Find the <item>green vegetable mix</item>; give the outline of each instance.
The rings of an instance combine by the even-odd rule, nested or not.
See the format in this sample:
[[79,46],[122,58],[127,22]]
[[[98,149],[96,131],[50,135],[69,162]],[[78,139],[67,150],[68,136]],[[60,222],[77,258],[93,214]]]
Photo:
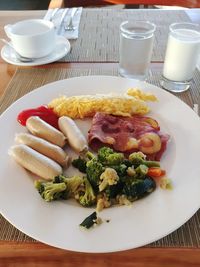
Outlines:
[[[69,177],[62,175],[56,176],[52,181],[48,182],[39,180],[35,182],[35,186],[41,196],[45,201],[49,201],[72,198],[76,199],[79,204],[85,207],[90,207],[95,206],[103,208],[110,206],[117,203],[123,204],[119,199],[123,199],[131,202],[144,197],[154,191],[156,187],[156,183],[148,174],[150,175],[149,168],[156,167],[160,167],[160,163],[157,161],[152,161],[146,160],[146,156],[140,152],[135,152],[129,155],[128,159],[121,153],[116,152],[107,147],[99,149],[97,156],[89,152],[72,161],[72,165],[80,171],[84,173],[84,177],[77,176]],[[94,224],[97,219],[96,211],[94,212],[83,221],[80,225],[86,228],[90,228]]]

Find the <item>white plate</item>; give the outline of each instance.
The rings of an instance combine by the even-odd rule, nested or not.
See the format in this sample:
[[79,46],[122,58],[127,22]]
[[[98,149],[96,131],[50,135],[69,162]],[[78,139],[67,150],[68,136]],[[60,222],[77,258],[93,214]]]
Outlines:
[[199,54],[197,65],[197,68],[200,72],[200,56]]
[[[1,167],[0,172],[0,202],[2,215],[16,227],[28,235],[40,241],[53,246],[74,251],[91,252],[109,252],[130,249],[145,245],[161,238],[175,230],[187,221],[200,208],[200,180],[199,176],[200,170],[199,158],[200,146],[200,119],[187,105],[171,94],[155,86],[142,82],[118,77],[100,76],[87,76],[58,81],[44,86],[24,96],[7,109],[0,118],[1,129],[0,134],[1,141],[0,154]],[[119,93],[124,92],[131,86],[137,86],[146,91],[150,91],[158,96],[160,102],[151,104],[152,110],[150,115],[157,119],[163,131],[168,132],[171,136],[171,141],[162,159],[161,164],[167,171],[168,176],[172,179],[174,187],[173,191],[165,191],[158,188],[149,196],[136,202],[130,207],[124,206],[105,209],[100,213],[101,219],[110,219],[109,223],[104,223],[94,229],[86,231],[80,229],[79,224],[85,217],[92,213],[94,209],[81,207],[73,200],[48,203],[41,199],[34,187],[32,177],[22,168],[15,163],[7,154],[9,147],[14,144],[14,137],[16,133],[26,130],[16,122],[16,115],[23,109],[39,106],[62,94],[71,95],[89,94],[115,92]],[[87,133],[87,126],[83,121],[79,126]]]
[[50,54],[45,57],[40,58],[36,59],[35,58],[33,62],[22,62],[17,59],[13,50],[10,46],[6,45],[2,48],[1,53],[1,57],[7,62],[11,64],[22,66],[36,66],[51,63],[56,61],[62,58],[67,55],[67,54],[70,50],[70,44],[68,40],[62,36],[56,36],[56,45],[54,51]]

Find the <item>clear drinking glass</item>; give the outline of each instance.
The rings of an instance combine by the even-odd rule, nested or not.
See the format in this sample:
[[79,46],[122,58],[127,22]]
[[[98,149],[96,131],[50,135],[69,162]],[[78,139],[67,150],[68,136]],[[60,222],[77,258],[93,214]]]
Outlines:
[[144,80],[147,74],[149,65],[151,60],[152,52],[153,48],[154,34],[156,27],[153,23],[146,21],[135,21],[131,20],[129,21],[125,21],[121,23],[120,28],[120,49],[119,72],[121,76],[130,78],[134,78]]
[[200,51],[200,25],[196,24],[188,23],[175,23],[170,25],[169,30],[170,30],[169,34],[163,70],[163,74],[160,82],[162,87],[170,91],[175,92],[181,92],[185,91],[189,89],[195,68],[197,64],[198,58]]

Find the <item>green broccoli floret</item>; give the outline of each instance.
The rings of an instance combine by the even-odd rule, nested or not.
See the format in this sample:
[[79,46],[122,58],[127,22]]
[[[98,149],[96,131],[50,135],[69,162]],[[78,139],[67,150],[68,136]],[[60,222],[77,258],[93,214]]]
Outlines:
[[103,147],[99,149],[98,154],[98,159],[103,165],[107,166],[118,165],[122,163],[124,159],[124,157],[123,153],[119,153],[112,151],[114,150],[108,147]]
[[105,190],[106,198],[107,196],[108,200],[113,199],[118,195],[120,195],[122,191],[124,184],[120,181],[118,181],[118,183],[113,185],[107,186],[107,188]]
[[145,178],[148,172],[148,168],[149,169],[146,165],[143,164],[139,165],[135,170],[135,174],[136,172],[135,176],[140,179],[141,179]]
[[103,166],[96,158],[92,158],[91,160],[87,162],[86,167],[87,165],[86,174],[87,172],[87,177],[92,186],[95,190],[97,189],[100,181],[100,175],[104,172],[105,168]]
[[124,164],[119,164],[121,165],[116,165],[114,166],[113,164],[112,168],[115,169],[115,170],[117,173],[119,177],[125,176],[127,173],[127,171],[128,167]]
[[36,180],[35,183],[35,187],[38,191],[41,196],[44,200],[49,202],[50,201],[61,199],[63,199],[65,194],[66,186],[67,185],[63,182],[61,183],[45,182],[40,180]]
[[92,152],[88,151],[85,153],[85,157],[86,161],[90,160],[94,158],[95,158],[95,156]]
[[90,228],[96,223],[97,219],[97,214],[98,213],[94,212],[93,213],[89,215],[89,216],[84,219],[84,220],[80,225],[80,226],[85,228],[88,229]]
[[88,207],[94,205],[96,201],[96,197],[94,193],[93,189],[90,183],[86,177],[82,178],[84,179],[85,190],[84,195],[80,195],[79,198],[79,203],[83,206]]
[[79,158],[75,159],[72,161],[72,165],[76,168],[81,172],[86,173],[86,165],[87,161],[79,156]]
[[78,189],[83,183],[84,182],[82,177],[76,176],[70,177],[66,177],[63,175],[58,175],[60,176],[56,176],[53,180],[53,183],[57,184],[61,183],[65,183],[66,187],[65,194],[65,199],[69,198],[75,195]]
[[157,161],[149,161],[145,159],[147,157],[141,152],[135,152],[129,155],[129,160],[136,169],[139,165],[143,164],[141,165],[146,165],[148,167],[160,167],[160,163]]
[[88,161],[95,157],[93,153],[89,151],[88,151],[83,155],[79,156],[79,158],[75,159],[72,161],[72,165],[76,168],[81,172],[86,173],[86,167],[87,169],[86,165],[87,161]]
[[127,159],[123,159],[125,160],[121,163],[127,166],[127,168],[129,167],[133,167],[131,166],[133,165],[130,160]]
[[123,194],[131,201],[134,201],[145,196],[150,193],[153,192],[156,187],[156,184],[154,180],[149,177],[144,178],[146,179],[135,179],[130,183],[126,183],[123,188],[122,193]]
[[98,159],[103,162],[105,158],[109,155],[114,153],[113,149],[112,149],[108,147],[101,147],[98,151]]

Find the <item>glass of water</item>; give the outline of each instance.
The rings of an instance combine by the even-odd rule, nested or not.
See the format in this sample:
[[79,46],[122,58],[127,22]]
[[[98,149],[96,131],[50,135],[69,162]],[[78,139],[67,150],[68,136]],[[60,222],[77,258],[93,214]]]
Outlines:
[[152,54],[154,37],[154,33],[156,28],[155,24],[148,21],[140,21],[128,20],[130,21],[125,21],[121,23],[120,28],[120,48],[119,71],[120,75],[124,77],[133,78],[141,80],[145,79],[148,72],[148,68],[150,63]]
[[170,25],[169,29],[170,31],[169,33],[167,46],[164,63],[163,72],[162,78],[160,82],[162,87],[170,91],[175,92],[181,92],[185,91],[189,89],[195,68],[196,67],[200,51],[200,25],[196,24],[188,23],[175,23]]

